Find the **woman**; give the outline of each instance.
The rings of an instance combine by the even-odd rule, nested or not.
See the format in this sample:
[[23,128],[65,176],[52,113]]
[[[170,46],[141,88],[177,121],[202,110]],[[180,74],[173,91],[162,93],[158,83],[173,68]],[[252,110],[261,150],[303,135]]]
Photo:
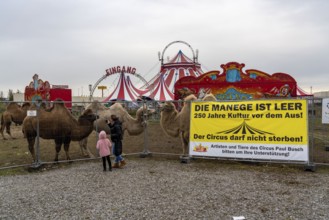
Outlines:
[[115,156],[115,161],[112,167],[115,168],[120,168],[127,164],[126,163],[121,154],[122,154],[122,139],[123,137],[122,124],[119,119],[116,115],[111,115],[110,120],[109,126],[111,131],[111,139],[113,143],[113,152]]

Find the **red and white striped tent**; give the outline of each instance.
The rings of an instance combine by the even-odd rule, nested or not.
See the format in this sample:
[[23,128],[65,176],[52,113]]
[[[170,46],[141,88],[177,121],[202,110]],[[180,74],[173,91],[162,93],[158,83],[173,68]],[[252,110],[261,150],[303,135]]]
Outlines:
[[152,100],[163,101],[174,100],[174,95],[169,89],[164,80],[164,77],[161,77],[161,75],[158,81],[157,86],[156,84],[153,91],[149,96],[149,98],[154,99]]
[[103,102],[107,102],[113,100],[117,100],[134,101],[139,100],[141,96],[146,94],[147,92],[147,90],[141,90],[136,88],[132,83],[129,77],[123,72],[121,73],[120,74],[120,79],[119,77],[118,83],[115,89],[108,97],[103,100]]
[[153,92],[150,96],[150,98],[161,101],[173,100],[174,98],[173,91],[174,93],[174,85],[176,81],[183,77],[187,76],[191,76],[198,77],[204,73],[201,68],[201,65],[188,57],[180,50],[177,55],[166,63],[162,64],[160,71],[154,78],[149,81],[147,89],[150,90],[153,88]]

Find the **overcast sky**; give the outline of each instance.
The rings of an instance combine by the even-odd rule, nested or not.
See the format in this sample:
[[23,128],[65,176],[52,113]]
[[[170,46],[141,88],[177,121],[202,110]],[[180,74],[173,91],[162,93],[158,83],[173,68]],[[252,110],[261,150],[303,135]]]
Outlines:
[[[0,89],[6,95],[9,89],[24,91],[36,72],[41,79],[57,85],[69,85],[75,95],[89,95],[88,85],[96,83],[109,67],[120,65],[136,67],[138,73],[148,80],[158,73],[160,66],[158,58],[158,51],[162,51],[170,42],[179,40],[187,42],[194,50],[199,49],[199,59],[204,71],[221,70],[220,65],[232,61],[245,63],[245,69],[257,69],[267,73],[284,72],[295,78],[299,86],[307,92],[329,90],[329,73],[327,65],[329,61],[329,0],[321,0],[182,0],[74,0],[0,0],[0,72],[1,76]],[[175,44],[166,51],[165,56],[173,57],[181,49],[187,56],[192,57],[190,49],[185,44]]]

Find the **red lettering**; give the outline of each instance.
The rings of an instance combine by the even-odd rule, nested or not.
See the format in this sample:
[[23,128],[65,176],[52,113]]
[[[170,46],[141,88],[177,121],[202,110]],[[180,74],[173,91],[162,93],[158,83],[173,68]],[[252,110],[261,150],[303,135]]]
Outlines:
[[131,73],[131,69],[133,69],[131,67],[127,67],[127,73]]
[[108,76],[116,73],[126,72],[125,73],[135,74],[136,72],[136,68],[133,68],[129,66],[128,67],[124,66],[120,67],[121,66],[115,66],[117,67],[112,67],[105,70],[106,71],[106,75]]

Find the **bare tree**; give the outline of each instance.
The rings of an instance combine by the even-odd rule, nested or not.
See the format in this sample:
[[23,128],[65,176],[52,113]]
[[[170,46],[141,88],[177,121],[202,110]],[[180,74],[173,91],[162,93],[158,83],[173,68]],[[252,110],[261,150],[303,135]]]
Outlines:
[[9,89],[8,94],[8,99],[9,101],[13,101],[13,90],[11,89]]

